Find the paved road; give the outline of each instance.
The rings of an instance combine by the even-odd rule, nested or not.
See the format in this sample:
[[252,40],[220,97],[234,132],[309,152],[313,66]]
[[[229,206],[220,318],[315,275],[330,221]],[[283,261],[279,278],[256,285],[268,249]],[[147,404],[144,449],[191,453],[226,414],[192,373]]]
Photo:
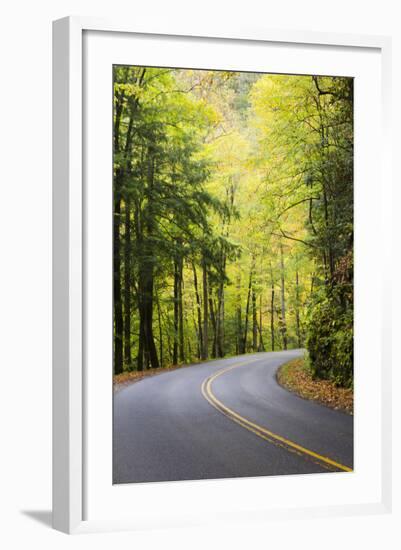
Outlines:
[[149,377],[118,392],[114,397],[114,483],[216,478],[292,474],[350,470],[353,465],[353,417],[300,398],[277,385],[275,374],[280,365],[302,354],[300,349],[282,352],[261,353],[214,361]]

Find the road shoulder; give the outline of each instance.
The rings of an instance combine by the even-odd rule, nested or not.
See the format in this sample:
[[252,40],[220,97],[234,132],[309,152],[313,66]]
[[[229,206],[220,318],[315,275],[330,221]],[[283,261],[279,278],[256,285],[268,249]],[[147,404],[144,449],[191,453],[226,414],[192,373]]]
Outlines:
[[353,390],[345,388],[336,387],[333,382],[326,380],[315,380],[307,367],[303,358],[297,358],[286,363],[277,370],[276,377],[278,382],[281,386],[305,399],[316,401],[330,408],[344,412],[351,415],[353,414]]

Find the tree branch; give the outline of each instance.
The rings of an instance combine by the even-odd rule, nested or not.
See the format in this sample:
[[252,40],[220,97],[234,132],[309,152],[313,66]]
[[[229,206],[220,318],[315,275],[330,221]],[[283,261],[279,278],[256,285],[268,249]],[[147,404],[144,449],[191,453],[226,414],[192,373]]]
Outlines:
[[307,197],[296,202],[287,207],[278,214],[277,219],[278,219],[287,211],[298,205],[308,201],[317,200],[319,200],[319,197]]
[[279,228],[281,234],[279,234],[272,232],[272,236],[273,235],[280,237],[283,237],[287,239],[302,243],[303,244],[306,246],[312,247],[313,248],[317,248],[316,246],[311,243],[304,241],[304,240],[289,236],[280,228],[280,230]]

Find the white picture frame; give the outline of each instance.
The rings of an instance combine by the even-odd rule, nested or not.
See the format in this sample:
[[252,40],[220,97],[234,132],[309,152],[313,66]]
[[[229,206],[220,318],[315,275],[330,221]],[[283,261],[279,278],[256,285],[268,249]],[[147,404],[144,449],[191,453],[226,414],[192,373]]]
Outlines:
[[[359,36],[306,32],[286,32],[270,30],[232,30],[161,28],[143,28],[139,25],[79,17],[69,17],[54,22],[53,35],[53,473],[53,528],[69,533],[122,529],[135,529],[144,525],[146,514],[140,522],[134,515],[120,520],[106,517],[87,519],[85,513],[86,503],[85,487],[88,466],[84,459],[88,426],[86,419],[86,389],[85,357],[86,335],[84,317],[85,284],[84,269],[88,251],[85,247],[84,185],[83,181],[85,153],[83,134],[84,106],[83,80],[84,33],[119,33],[119,36],[178,37],[186,41],[197,40],[206,43],[217,39],[231,42],[285,44],[295,48],[313,48],[319,46],[338,48],[351,52],[363,49],[374,51],[380,56],[381,70],[381,98],[380,137],[381,150],[380,169],[381,189],[390,194],[389,126],[390,122],[390,67],[391,43],[388,37]],[[380,498],[365,503],[349,502],[318,507],[299,506],[289,509],[281,507],[269,511],[270,517],[310,517],[314,515],[340,515],[388,512],[391,508],[391,367],[388,324],[390,304],[382,298],[381,307],[382,319],[380,349],[380,382],[375,391],[380,392],[381,432],[380,451],[381,486]],[[177,525],[194,523],[194,518],[174,518],[174,514],[164,523]],[[382,225],[381,232],[385,232],[385,211],[383,205],[381,211]],[[267,519],[265,510],[259,509],[258,520]],[[381,283],[383,290],[387,284],[384,268]],[[389,261],[383,249],[383,266]],[[148,491],[158,491],[154,484]],[[222,491],[221,484],[215,490]]]

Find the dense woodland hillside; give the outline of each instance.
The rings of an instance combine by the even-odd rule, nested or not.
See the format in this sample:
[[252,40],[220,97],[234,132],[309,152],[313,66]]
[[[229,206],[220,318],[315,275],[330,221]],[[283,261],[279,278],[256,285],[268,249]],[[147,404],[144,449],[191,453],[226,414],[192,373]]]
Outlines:
[[117,66],[114,71],[114,372],[162,367],[243,353],[307,347],[312,368],[317,376],[333,379],[338,385],[353,386],[353,79],[328,77],[279,75]]

